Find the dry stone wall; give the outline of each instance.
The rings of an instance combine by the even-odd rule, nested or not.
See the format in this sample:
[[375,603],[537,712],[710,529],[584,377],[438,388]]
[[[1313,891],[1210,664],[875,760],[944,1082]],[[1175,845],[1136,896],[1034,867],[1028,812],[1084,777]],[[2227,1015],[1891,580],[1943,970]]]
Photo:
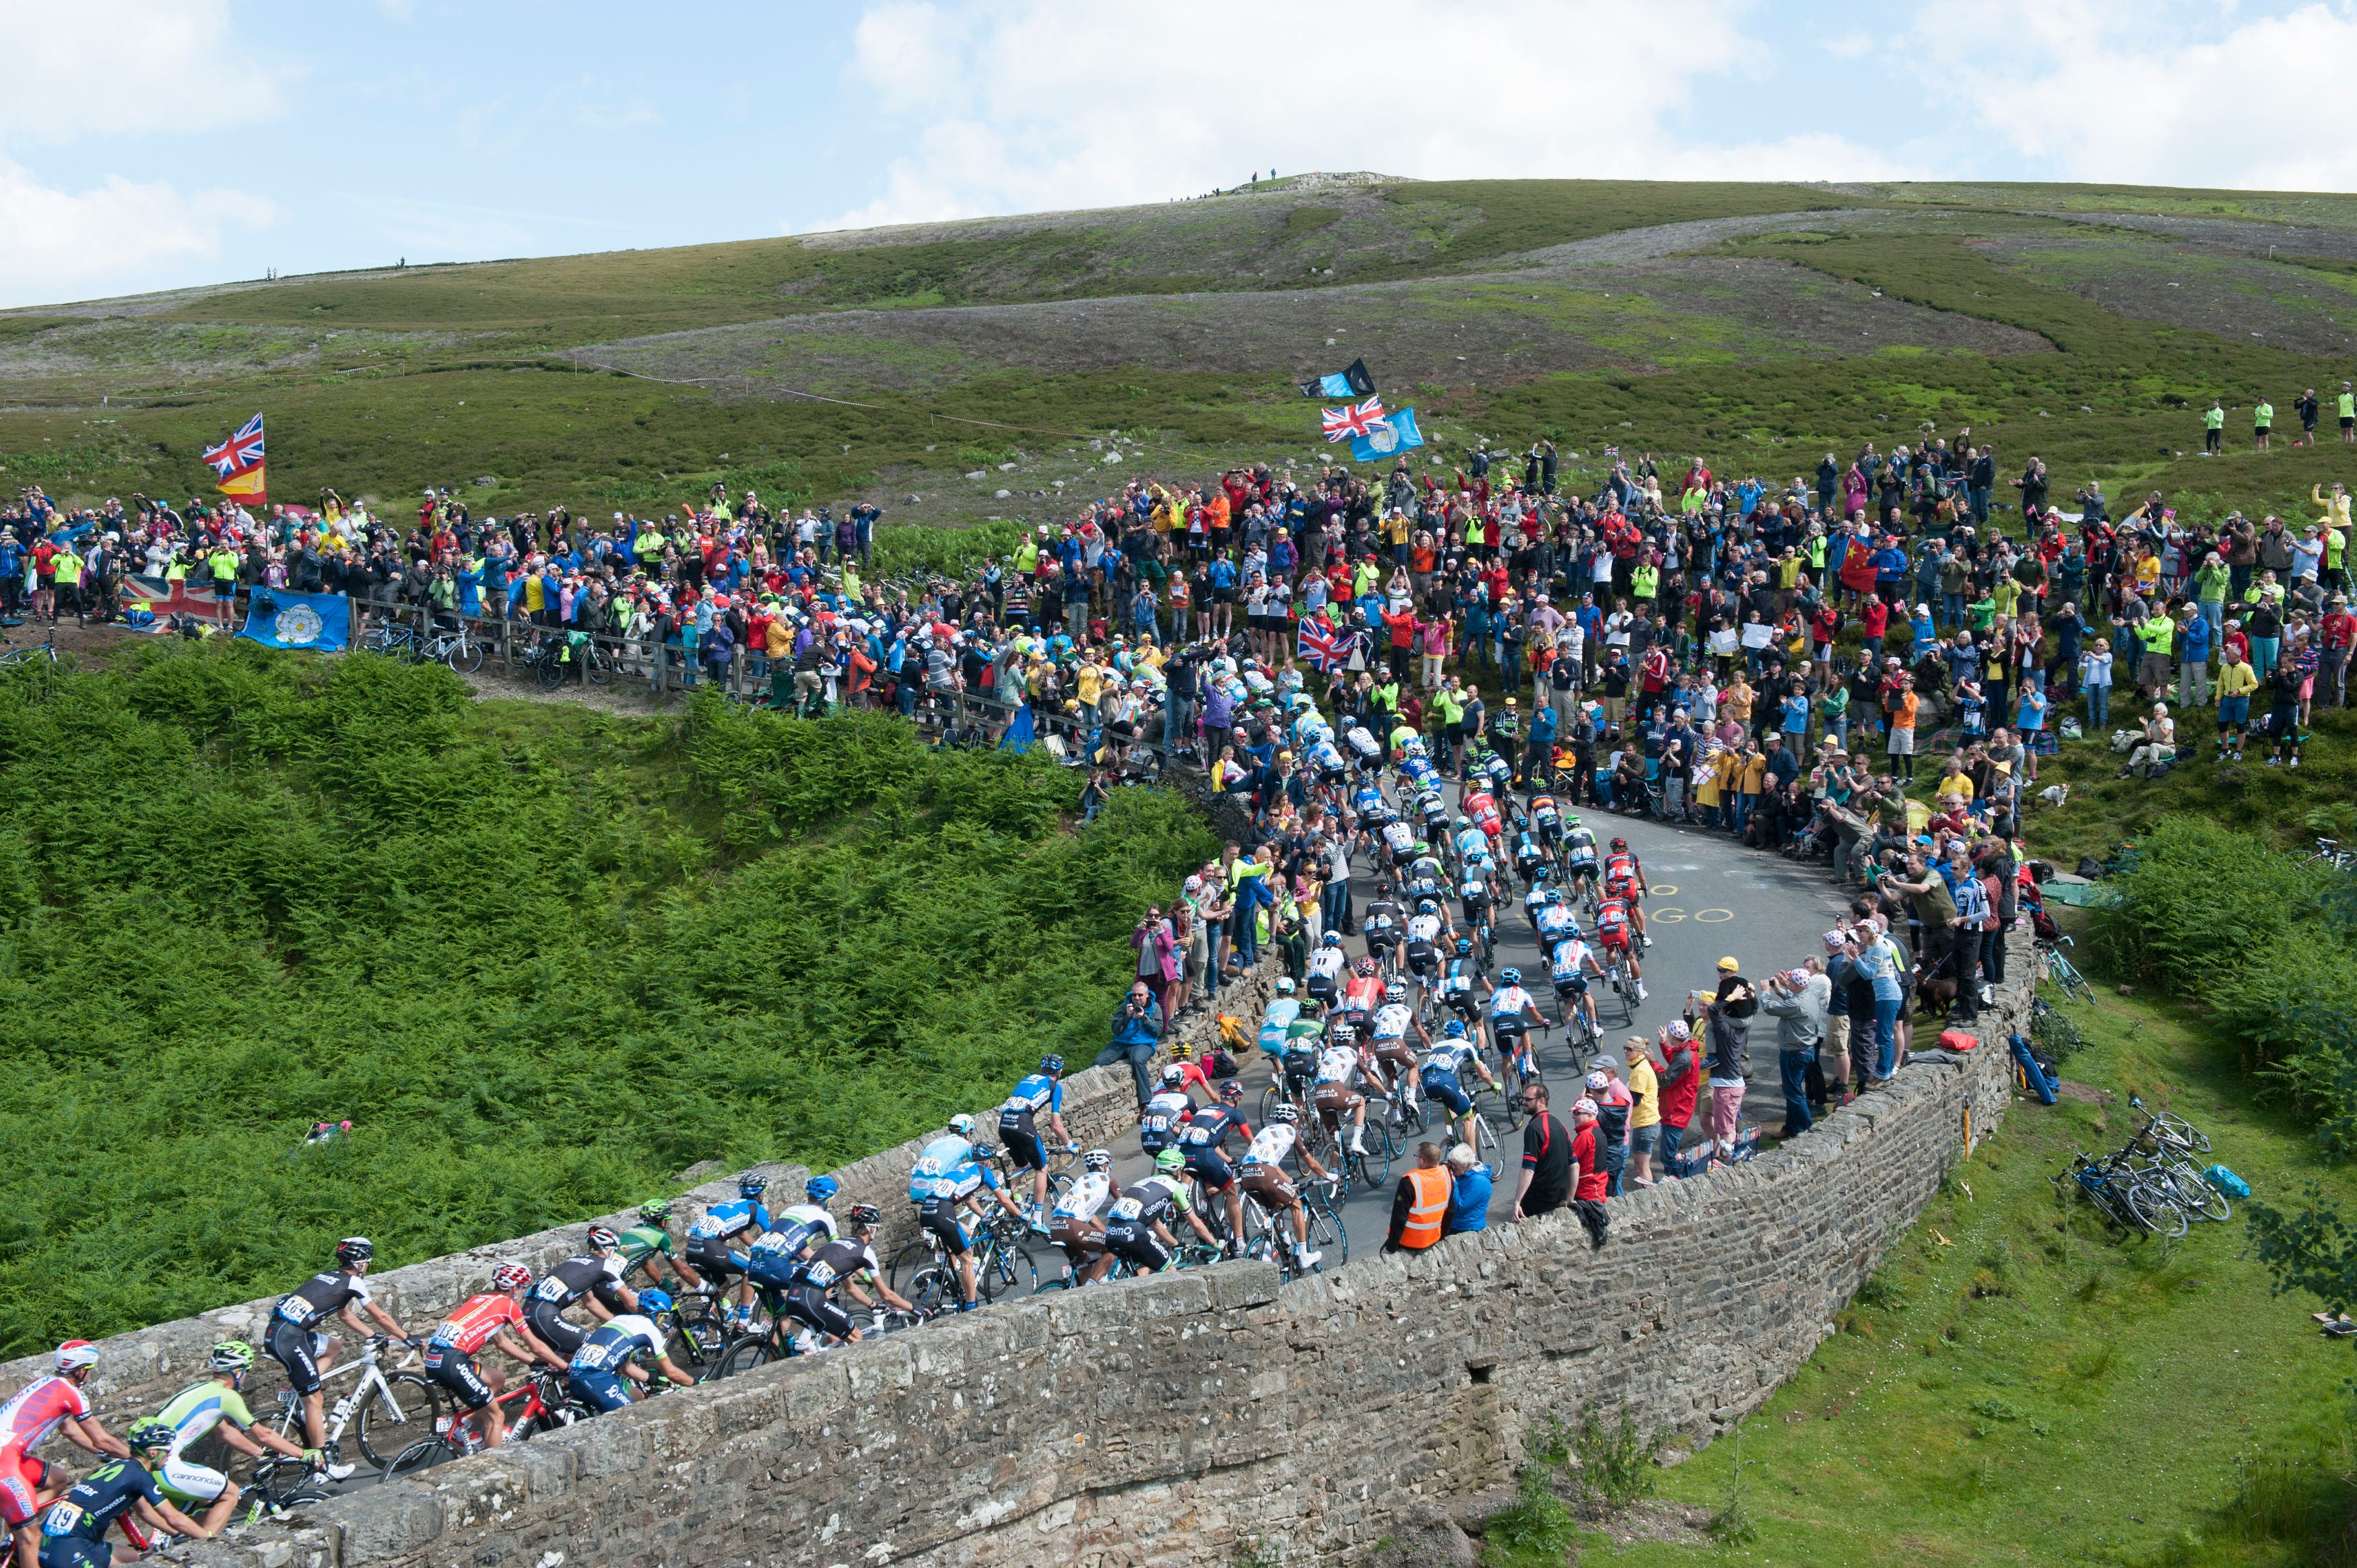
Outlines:
[[1919,1063],[1786,1147],[1749,1164],[1613,1200],[1611,1243],[1598,1252],[1566,1214],[1452,1238],[1416,1258],[1371,1258],[1281,1288],[1274,1269],[1247,1262],[1033,1299],[643,1403],[601,1420],[323,1506],[306,1530],[265,1531],[199,1550],[199,1559],[274,1568],[691,1564],[1088,1564],[1092,1568],[1205,1568],[1228,1563],[1245,1536],[1284,1541],[1288,1562],[1357,1565],[1384,1535],[1430,1520],[1448,1501],[1502,1484],[1550,1414],[1625,1405],[1647,1429],[1705,1443],[1763,1402],[1832,1329],[1834,1316],[2013,1097],[2004,1036],[2026,1021],[2028,962],[1979,1030],[1985,1044],[1961,1063]]

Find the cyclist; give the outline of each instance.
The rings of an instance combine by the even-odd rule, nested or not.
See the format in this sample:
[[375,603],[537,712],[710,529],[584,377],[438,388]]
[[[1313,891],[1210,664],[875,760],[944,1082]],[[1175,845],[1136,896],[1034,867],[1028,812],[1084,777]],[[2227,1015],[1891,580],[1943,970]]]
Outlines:
[[505,1418],[498,1402],[506,1390],[501,1369],[479,1370],[473,1359],[488,1343],[521,1364],[538,1362],[565,1371],[566,1359],[529,1328],[520,1302],[533,1283],[530,1270],[519,1262],[506,1262],[494,1270],[490,1291],[468,1298],[429,1336],[424,1357],[425,1377],[454,1394],[457,1417],[478,1415],[481,1446],[496,1448],[504,1441]]
[[1345,989],[1342,1012],[1357,1026],[1363,1029],[1366,1021],[1382,1004],[1387,988],[1380,973],[1379,961],[1371,955],[1358,959]]
[[1367,1099],[1357,1088],[1368,1063],[1356,1041],[1331,1036],[1318,1054],[1312,1101],[1323,1122],[1340,1136],[1341,1121],[1347,1114],[1350,1123],[1348,1153],[1364,1155],[1363,1135]]
[[1330,1008],[1337,1000],[1340,978],[1348,963],[1340,931],[1328,930],[1324,935],[1318,949],[1309,955],[1307,967],[1306,991],[1308,997]]
[[1531,829],[1525,827],[1518,831],[1512,853],[1517,875],[1526,887],[1535,887],[1546,875],[1548,869],[1547,850]]
[[1494,899],[1493,864],[1488,853],[1480,853],[1467,858],[1464,863],[1458,889],[1468,931],[1478,932],[1490,929],[1490,912]]
[[1484,835],[1491,844],[1494,844],[1501,833],[1503,824],[1495,797],[1486,788],[1477,789],[1460,800],[1460,810]]
[[[337,1343],[318,1328],[332,1316],[363,1337],[369,1332],[353,1309],[364,1309],[388,1335],[409,1342],[409,1333],[371,1298],[365,1279],[373,1259],[373,1244],[364,1236],[341,1240],[335,1251],[336,1269],[318,1274],[276,1303],[264,1348],[286,1370],[290,1384],[302,1402],[308,1451],[324,1447],[322,1373],[334,1360]],[[345,1462],[325,1467],[328,1477],[339,1481],[350,1477],[354,1466]]]
[[1437,979],[1440,966],[1438,948],[1446,926],[1437,901],[1425,897],[1417,903],[1405,928],[1404,951],[1405,967],[1423,986],[1429,987]]
[[1459,815],[1455,821],[1449,844],[1452,856],[1460,868],[1490,852],[1491,838],[1467,816]]
[[857,1343],[863,1333],[833,1298],[834,1291],[846,1291],[864,1306],[872,1306],[876,1298],[901,1312],[914,1312],[914,1306],[885,1284],[873,1241],[881,1216],[876,1205],[855,1204],[846,1213],[849,1235],[825,1241],[812,1256],[782,1303],[786,1316],[814,1332],[840,1341]]
[[1270,1058],[1282,1060],[1291,1026],[1301,1013],[1301,1003],[1294,997],[1294,983],[1289,977],[1279,977],[1275,983],[1275,993],[1265,1009],[1257,1037],[1258,1047]]
[[839,1184],[830,1176],[810,1177],[805,1186],[805,1202],[787,1208],[777,1218],[777,1226],[756,1239],[747,1256],[747,1279],[759,1290],[765,1305],[773,1322],[781,1309],[785,1293],[794,1284],[807,1256],[816,1248],[837,1238],[836,1221],[825,1207],[839,1191]]
[[1641,865],[1623,838],[1615,837],[1604,864],[1603,886],[1606,896],[1621,898],[1626,903],[1641,950],[1651,945],[1640,900],[1649,891]]
[[1562,813],[1553,796],[1547,793],[1536,793],[1530,800],[1528,815],[1532,832],[1547,860],[1552,863],[1555,860],[1564,839],[1564,825]]
[[1282,1162],[1288,1153],[1297,1153],[1306,1167],[1320,1180],[1334,1179],[1299,1138],[1300,1111],[1291,1104],[1279,1104],[1270,1112],[1270,1120],[1249,1143],[1239,1183],[1271,1217],[1289,1216],[1297,1266],[1306,1269],[1317,1263],[1323,1254],[1308,1249],[1306,1212],[1298,1194],[1282,1168]]
[[1240,1133],[1248,1144],[1254,1133],[1239,1110],[1244,1094],[1243,1083],[1232,1079],[1220,1083],[1216,1102],[1196,1111],[1181,1133],[1178,1144],[1187,1173],[1200,1182],[1208,1195],[1222,1197],[1231,1221],[1227,1254],[1233,1256],[1243,1237],[1242,1198],[1235,1173],[1225,1155],[1224,1145],[1231,1133]]
[[1625,899],[1609,896],[1598,905],[1595,942],[1609,958],[1627,966],[1638,1000],[1645,1000],[1647,996],[1641,979],[1641,971],[1630,938],[1630,907]]
[[1404,1123],[1414,1106],[1416,1079],[1416,1055],[1407,1037],[1411,1031],[1428,1048],[1431,1036],[1404,1001],[1386,1000],[1374,1013],[1369,1029],[1371,1049],[1378,1070],[1392,1091],[1394,1121]]
[[1452,1019],[1445,1026],[1441,1040],[1432,1044],[1418,1071],[1423,1090],[1431,1100],[1447,1107],[1460,1140],[1470,1144],[1474,1140],[1474,1103],[1462,1080],[1469,1067],[1487,1087],[1498,1088],[1498,1081],[1487,1068],[1478,1045],[1467,1037],[1463,1022]]
[[1408,911],[1394,894],[1388,881],[1378,883],[1376,897],[1369,901],[1361,915],[1361,929],[1369,954],[1376,960],[1379,966],[1387,969],[1393,968],[1393,957],[1402,941]]
[[1550,977],[1559,1004],[1559,1012],[1567,1026],[1574,1015],[1583,1018],[1587,1026],[1586,1037],[1593,1039],[1601,1036],[1587,979],[1590,972],[1602,979],[1605,972],[1594,954],[1576,930],[1548,945]]
[[1556,943],[1580,936],[1576,914],[1552,888],[1543,884],[1534,890],[1526,907],[1541,951],[1548,950]]
[[1153,1273],[1168,1265],[1176,1241],[1164,1218],[1176,1212],[1207,1245],[1215,1240],[1191,1205],[1184,1176],[1185,1157],[1176,1147],[1163,1149],[1156,1157],[1156,1175],[1125,1188],[1106,1212],[1105,1243],[1108,1251],[1130,1262],[1139,1273]]
[[975,1267],[971,1240],[963,1221],[966,1214],[981,1218],[981,1196],[986,1193],[996,1205],[1019,1222],[1025,1218],[1006,1194],[998,1174],[986,1163],[997,1155],[996,1148],[970,1142],[973,1119],[962,1113],[952,1118],[948,1133],[928,1144],[917,1162],[909,1182],[909,1197],[918,1206],[920,1229],[937,1239],[955,1262],[962,1293],[958,1310],[962,1313],[975,1310]]
[[[747,1258],[728,1244],[738,1238],[749,1239],[773,1228],[771,1219],[762,1201],[768,1178],[755,1172],[747,1172],[738,1179],[738,1198],[709,1207],[688,1229],[687,1258],[716,1287],[725,1290],[730,1274],[739,1276],[737,1305],[730,1316],[740,1323],[751,1320],[753,1291],[749,1283],[742,1280]],[[559,1348],[570,1353],[571,1345],[560,1345]]]
[[1469,939],[1458,938],[1455,951],[1439,983],[1441,1001],[1473,1027],[1477,1040],[1484,1038],[1480,1033],[1480,1008],[1476,990],[1477,984],[1483,992],[1491,989],[1473,951],[1473,944]]
[[673,1302],[664,1291],[651,1289],[640,1294],[637,1305],[643,1309],[614,1316],[597,1326],[572,1354],[568,1370],[568,1393],[583,1402],[606,1412],[625,1408],[633,1402],[623,1380],[650,1382],[649,1365],[679,1387],[694,1386],[694,1379],[678,1368],[664,1352],[665,1333],[651,1320],[651,1315],[669,1311]]
[[1077,1153],[1077,1144],[1071,1143],[1060,1113],[1064,1060],[1060,1055],[1051,1054],[1042,1058],[1036,1071],[1018,1081],[1001,1108],[999,1121],[1000,1143],[1008,1154],[1011,1171],[1016,1177],[1028,1171],[1032,1176],[1033,1194],[1031,1229],[1044,1235],[1048,1177],[1046,1151],[1039,1137],[1036,1119],[1043,1112],[1054,1140],[1066,1155]]
[[1074,1283],[1091,1283],[1103,1274],[1111,1262],[1103,1244],[1104,1223],[1098,1216],[1116,1192],[1110,1175],[1111,1155],[1107,1149],[1090,1149],[1082,1157],[1083,1171],[1057,1203],[1050,1223],[1050,1240],[1064,1251]]
[[[155,1478],[174,1442],[174,1428],[153,1420],[134,1424],[125,1435],[126,1456],[112,1459],[66,1491],[42,1516],[38,1560],[41,1568],[109,1568],[113,1548],[101,1538],[120,1519],[128,1530],[132,1518],[157,1532],[166,1531],[207,1540],[215,1532],[183,1513],[168,1500]],[[18,1563],[29,1565],[35,1560],[20,1541]]]
[[1415,841],[1415,832],[1406,822],[1394,816],[1382,822],[1378,833],[1383,863],[1387,867],[1395,868],[1405,864],[1412,855]]
[[37,1552],[34,1521],[42,1488],[57,1485],[56,1466],[44,1466],[32,1454],[52,1434],[62,1430],[70,1442],[91,1453],[126,1458],[130,1451],[123,1441],[107,1433],[97,1418],[84,1387],[100,1357],[97,1348],[86,1339],[62,1343],[53,1355],[54,1374],[36,1380],[0,1406],[0,1512],[15,1541],[17,1564],[33,1563]]
[[1308,1088],[1315,1076],[1318,1057],[1327,1028],[1314,1000],[1306,1005],[1303,1012],[1289,1030],[1285,1052],[1278,1068],[1285,1092],[1297,1103],[1305,1103]]
[[1159,1090],[1149,1100],[1141,1117],[1140,1133],[1141,1151],[1151,1155],[1178,1144],[1181,1128],[1197,1109],[1197,1103],[1188,1088],[1189,1066],[1174,1062],[1164,1068]]
[[526,1307],[526,1321],[533,1334],[562,1357],[570,1357],[584,1341],[585,1332],[563,1317],[562,1312],[585,1299],[594,1318],[603,1322],[621,1311],[640,1312],[640,1294],[622,1283],[619,1233],[604,1226],[592,1226],[585,1235],[585,1252],[568,1258],[546,1273],[532,1289]]
[[638,1210],[639,1225],[619,1231],[626,1283],[643,1267],[649,1283],[662,1283],[666,1275],[685,1290],[702,1289],[702,1280],[675,1251],[667,1223],[673,1207],[671,1200],[658,1198],[644,1202]]
[[1600,868],[1595,834],[1584,825],[1579,816],[1575,813],[1566,817],[1564,857],[1566,876],[1575,896],[1599,875]]
[[212,1375],[183,1390],[164,1406],[156,1419],[172,1427],[175,1436],[161,1469],[163,1493],[172,1503],[192,1508],[209,1505],[203,1521],[209,1533],[217,1533],[232,1513],[242,1490],[220,1472],[187,1458],[187,1450],[209,1434],[218,1433],[222,1443],[234,1452],[259,1458],[267,1449],[296,1459],[303,1456],[300,1447],[266,1426],[259,1426],[241,1395],[242,1381],[257,1357],[251,1344],[232,1339],[213,1346],[208,1359]]
[[[1522,987],[1520,969],[1509,966],[1500,972],[1500,983],[1490,997],[1490,1026],[1492,1042],[1505,1065],[1513,1066],[1525,1049],[1524,1037],[1533,1024],[1544,1030],[1552,1027],[1527,992]],[[1524,1062],[1523,1079],[1535,1076]]]

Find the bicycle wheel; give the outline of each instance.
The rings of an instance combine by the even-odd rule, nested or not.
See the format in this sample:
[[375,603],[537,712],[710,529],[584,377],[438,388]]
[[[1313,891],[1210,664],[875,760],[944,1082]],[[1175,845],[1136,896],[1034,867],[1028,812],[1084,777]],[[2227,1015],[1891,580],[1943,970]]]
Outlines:
[[1371,1123],[1361,1143],[1361,1151],[1351,1155],[1350,1167],[1357,1173],[1361,1182],[1370,1191],[1380,1190],[1387,1184],[1393,1158],[1387,1130],[1375,1123]]
[[485,651],[483,644],[469,638],[453,644],[446,655],[446,661],[454,671],[463,675],[477,672],[483,663]]
[[730,1348],[721,1359],[712,1376],[715,1380],[723,1380],[749,1371],[778,1359],[781,1353],[768,1336],[744,1340]]
[[2169,1172],[2183,1206],[2192,1219],[2222,1223],[2231,1219],[2232,1208],[2227,1196],[2213,1185],[2201,1171],[2188,1163],[2179,1162],[2170,1167]]
[[391,1402],[383,1389],[371,1386],[355,1414],[355,1435],[361,1453],[371,1465],[382,1466],[419,1439],[421,1434],[434,1434],[439,1422],[451,1413],[449,1395],[441,1386],[413,1371],[390,1376]]
[[551,656],[537,661],[535,671],[536,682],[544,690],[554,690],[564,684],[570,666]]
[[672,1315],[672,1332],[667,1349],[684,1369],[700,1374],[705,1369],[716,1363],[728,1347],[728,1336],[708,1297],[684,1297]]
[[976,1277],[977,1294],[985,1303],[1004,1299],[1017,1299],[1035,1293],[1039,1283],[1039,1267],[1027,1247],[1020,1242],[1002,1239],[995,1241],[978,1262]]
[[1263,1089],[1259,1103],[1259,1117],[1256,1125],[1266,1125],[1270,1120],[1273,1111],[1279,1104],[1286,1102],[1282,1091],[1280,1079],[1274,1079]]
[[1347,1231],[1329,1203],[1321,1196],[1307,1201],[1307,1214],[1309,1249],[1325,1254],[1319,1267],[1329,1263],[1338,1266],[1347,1262],[1349,1251]]
[[2210,1140],[2182,1118],[2168,1112],[2158,1112],[2152,1118],[2152,1130],[2162,1138],[2185,1149],[2204,1153],[2212,1151]]
[[894,1255],[887,1269],[887,1279],[897,1294],[909,1297],[908,1283],[922,1270],[938,1265],[941,1260],[937,1251],[929,1240],[920,1240],[908,1244]]
[[2126,1203],[2139,1228],[2174,1239],[2185,1235],[2190,1222],[2175,1196],[2173,1186],[2161,1177],[2140,1176],[2129,1181],[2126,1190]]
[[449,1460],[463,1456],[463,1449],[448,1436],[436,1436],[415,1443],[404,1449],[384,1467],[381,1480],[386,1482],[418,1473]]
[[587,680],[592,683],[599,685],[608,684],[613,678],[614,665],[603,653],[592,651],[584,656],[583,665]]
[[954,1271],[946,1265],[929,1262],[910,1275],[906,1287],[896,1287],[897,1293],[929,1315],[953,1307],[963,1299]]

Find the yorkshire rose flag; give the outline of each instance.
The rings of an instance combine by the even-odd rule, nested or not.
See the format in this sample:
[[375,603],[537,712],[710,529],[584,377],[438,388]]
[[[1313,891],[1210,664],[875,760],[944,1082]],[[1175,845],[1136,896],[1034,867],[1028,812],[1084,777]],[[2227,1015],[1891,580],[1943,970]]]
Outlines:
[[264,424],[264,413],[259,413],[221,444],[206,450],[202,459],[217,472],[216,489],[242,503],[264,504],[266,499]]

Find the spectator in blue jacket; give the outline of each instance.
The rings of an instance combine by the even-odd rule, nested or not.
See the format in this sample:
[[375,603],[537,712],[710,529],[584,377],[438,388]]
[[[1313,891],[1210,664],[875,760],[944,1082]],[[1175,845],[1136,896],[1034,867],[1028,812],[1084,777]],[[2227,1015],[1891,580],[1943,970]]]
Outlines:
[[1097,1058],[1094,1066],[1108,1066],[1125,1060],[1131,1067],[1141,1112],[1153,1091],[1150,1066],[1162,1036],[1164,1023],[1161,1009],[1146,982],[1138,980],[1114,1014],[1112,1043]]
[[1444,1235],[1487,1230],[1487,1214],[1491,1204],[1495,1173],[1486,1165],[1478,1162],[1474,1149],[1460,1143],[1450,1150],[1446,1162],[1452,1182],[1452,1191],[1444,1226]]

